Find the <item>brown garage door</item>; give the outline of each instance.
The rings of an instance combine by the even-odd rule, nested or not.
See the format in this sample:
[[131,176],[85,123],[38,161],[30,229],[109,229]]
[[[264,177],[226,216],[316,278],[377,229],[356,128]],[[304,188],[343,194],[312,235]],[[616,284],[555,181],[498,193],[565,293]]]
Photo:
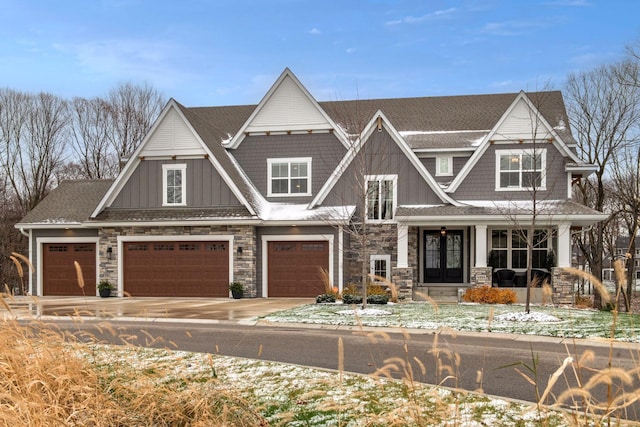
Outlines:
[[229,295],[229,242],[180,242],[129,242],[124,244],[124,290],[133,296],[192,297],[225,297]]
[[[96,292],[96,245],[92,243],[51,243],[43,245],[42,261],[43,267],[43,295],[54,296],[78,296],[87,295],[94,296]],[[78,262],[81,266],[84,282],[84,290],[79,286],[74,261]]]
[[329,253],[328,242],[324,241],[284,242],[274,241],[268,243],[268,297],[314,297],[325,292],[324,284],[320,274],[320,269],[329,270]]

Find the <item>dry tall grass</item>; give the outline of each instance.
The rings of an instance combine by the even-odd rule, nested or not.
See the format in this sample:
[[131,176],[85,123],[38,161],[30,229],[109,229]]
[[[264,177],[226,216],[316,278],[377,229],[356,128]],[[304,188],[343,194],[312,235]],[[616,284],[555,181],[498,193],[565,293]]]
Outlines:
[[[25,326],[11,319],[0,323],[0,395],[0,425],[5,426],[126,426],[267,426],[263,417],[232,392],[210,391],[217,379],[213,376],[206,381],[190,382],[182,380],[168,367],[141,371],[116,359],[102,365],[89,362],[92,352],[109,350],[94,350],[91,346],[77,342],[75,338],[58,330],[54,326],[34,321]],[[109,360],[109,355],[102,354],[101,358]],[[177,378],[167,383],[165,378]]]

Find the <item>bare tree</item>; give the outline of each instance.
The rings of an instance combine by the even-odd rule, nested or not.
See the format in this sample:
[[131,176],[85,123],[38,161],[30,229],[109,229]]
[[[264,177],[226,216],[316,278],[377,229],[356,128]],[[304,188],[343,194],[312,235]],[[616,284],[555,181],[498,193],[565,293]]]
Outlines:
[[622,151],[622,155],[616,157],[613,166],[613,184],[612,197],[616,205],[615,211],[619,216],[621,224],[629,238],[629,244],[626,253],[630,255],[625,257],[626,271],[626,289],[618,289],[624,298],[625,310],[630,312],[630,299],[635,281],[634,272],[635,237],[639,231],[640,223],[640,147],[626,147]]
[[0,124],[2,139],[2,165],[8,181],[24,214],[30,210],[44,198],[52,186],[52,179],[63,158],[68,120],[67,102],[59,97],[46,93],[31,95],[11,90],[2,90],[0,94],[0,103],[3,107],[0,119]]
[[127,82],[119,85],[110,91],[107,99],[113,124],[113,130],[110,134],[112,145],[118,158],[124,158],[132,153],[144,138],[164,106],[165,102],[163,96],[155,89],[147,84],[140,86]]
[[113,178],[118,172],[118,159],[111,141],[111,136],[114,131],[114,123],[111,119],[111,107],[106,101],[100,98],[87,99],[83,98],[74,98],[70,104],[72,120],[72,148],[77,158],[77,164],[80,168],[80,176],[89,179]]
[[[640,87],[627,84],[630,75],[638,73],[638,64],[631,61],[625,61],[614,65],[603,66],[592,71],[569,76],[566,89],[569,101],[568,108],[573,128],[577,135],[578,143],[578,153],[588,162],[597,166],[596,172],[578,185],[578,198],[586,205],[603,212],[606,205],[606,195],[605,180],[611,170],[612,163],[621,150],[630,144],[630,138],[640,118],[640,111],[639,107]],[[585,256],[591,272],[598,280],[602,280],[602,274],[605,237],[604,230],[608,221],[604,221],[585,233],[585,238],[578,239],[578,243]],[[597,292],[594,296],[594,305],[598,308],[602,308],[602,300]],[[624,80],[619,76],[627,76]]]
[[[504,165],[504,171],[500,174],[513,175],[519,181],[515,185],[526,189],[524,200],[519,196],[518,200],[510,200],[507,207],[497,206],[512,225],[519,242],[524,243],[526,250],[526,269],[525,274],[526,288],[525,312],[529,314],[530,310],[534,253],[538,252],[543,248],[547,248],[545,254],[545,262],[549,256],[548,242],[551,242],[553,233],[551,225],[545,220],[553,211],[553,206],[546,203],[557,184],[549,175],[548,171],[562,159],[555,151],[546,150],[552,135],[543,125],[544,120],[541,112],[548,100],[549,92],[547,89],[527,94],[527,98],[532,104],[527,110],[527,116],[517,117],[520,121],[526,121],[529,134],[527,140],[528,151],[517,157],[511,156],[501,156],[500,162],[516,163],[523,172],[509,173],[510,165]],[[527,201],[526,208],[518,206],[519,201]],[[528,216],[528,220],[522,220],[523,213]],[[525,141],[519,139],[513,143],[521,143]],[[514,180],[505,175],[504,180]],[[543,176],[543,171],[547,171],[547,176]]]

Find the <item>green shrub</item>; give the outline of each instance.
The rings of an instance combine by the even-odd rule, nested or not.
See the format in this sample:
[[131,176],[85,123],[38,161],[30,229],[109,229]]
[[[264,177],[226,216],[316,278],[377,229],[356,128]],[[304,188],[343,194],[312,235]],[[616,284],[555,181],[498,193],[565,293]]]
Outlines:
[[335,295],[333,294],[321,294],[316,297],[316,303],[335,303],[336,299]]
[[516,295],[514,291],[510,289],[503,289],[486,286],[480,286],[482,287],[471,288],[467,289],[462,298],[465,302],[469,302],[493,304],[511,304],[516,302]]
[[348,293],[346,295],[343,291],[342,299],[344,304],[352,305],[353,304],[362,304],[363,299],[362,296]]
[[378,294],[368,295],[367,298],[367,302],[370,304],[387,304],[389,299],[389,297],[386,293],[383,295]]

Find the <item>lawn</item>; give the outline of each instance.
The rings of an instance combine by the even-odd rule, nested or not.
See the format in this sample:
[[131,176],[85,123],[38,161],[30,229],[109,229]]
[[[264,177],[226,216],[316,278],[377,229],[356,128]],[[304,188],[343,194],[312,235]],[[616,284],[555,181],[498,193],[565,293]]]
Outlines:
[[[199,425],[256,426],[462,426],[550,426],[635,425],[611,418],[625,413],[614,401],[602,416],[592,405],[585,405],[580,413],[558,411],[552,408],[418,383],[409,375],[400,381],[339,371],[329,371],[256,360],[162,349],[77,343],[64,344],[69,339],[55,330],[40,331],[34,335],[31,329],[22,329],[7,321],[0,331],[0,360],[8,361],[1,365],[0,389],[5,390],[5,399],[0,404],[0,417],[11,424],[49,425],[54,421],[62,425],[194,426]],[[638,342],[638,316],[588,310],[533,306],[531,314],[525,315],[523,306],[495,306],[471,304],[433,306],[425,302],[370,306],[365,310],[340,304],[312,304],[264,316],[259,322],[286,322],[414,329],[449,327],[460,331],[514,333],[583,338],[609,336],[614,318],[616,323],[616,339]],[[614,377],[604,372],[601,380],[605,383]],[[640,396],[640,389],[633,392],[633,398]],[[118,326],[102,325],[116,331]],[[626,373],[637,380],[637,373]],[[581,396],[589,401],[587,392]]]
[[407,303],[380,305],[369,304],[367,311],[337,303],[304,305],[294,309],[275,313],[262,317],[260,321],[276,323],[281,322],[290,323],[377,327],[387,327],[411,329],[436,329],[447,327],[458,331],[506,333],[572,338],[610,338],[613,324],[615,318],[614,338],[621,341],[640,342],[640,315],[635,314],[619,313],[614,319],[614,312],[547,306],[532,306],[528,316],[523,305],[494,305],[465,303],[436,305],[414,302]]

